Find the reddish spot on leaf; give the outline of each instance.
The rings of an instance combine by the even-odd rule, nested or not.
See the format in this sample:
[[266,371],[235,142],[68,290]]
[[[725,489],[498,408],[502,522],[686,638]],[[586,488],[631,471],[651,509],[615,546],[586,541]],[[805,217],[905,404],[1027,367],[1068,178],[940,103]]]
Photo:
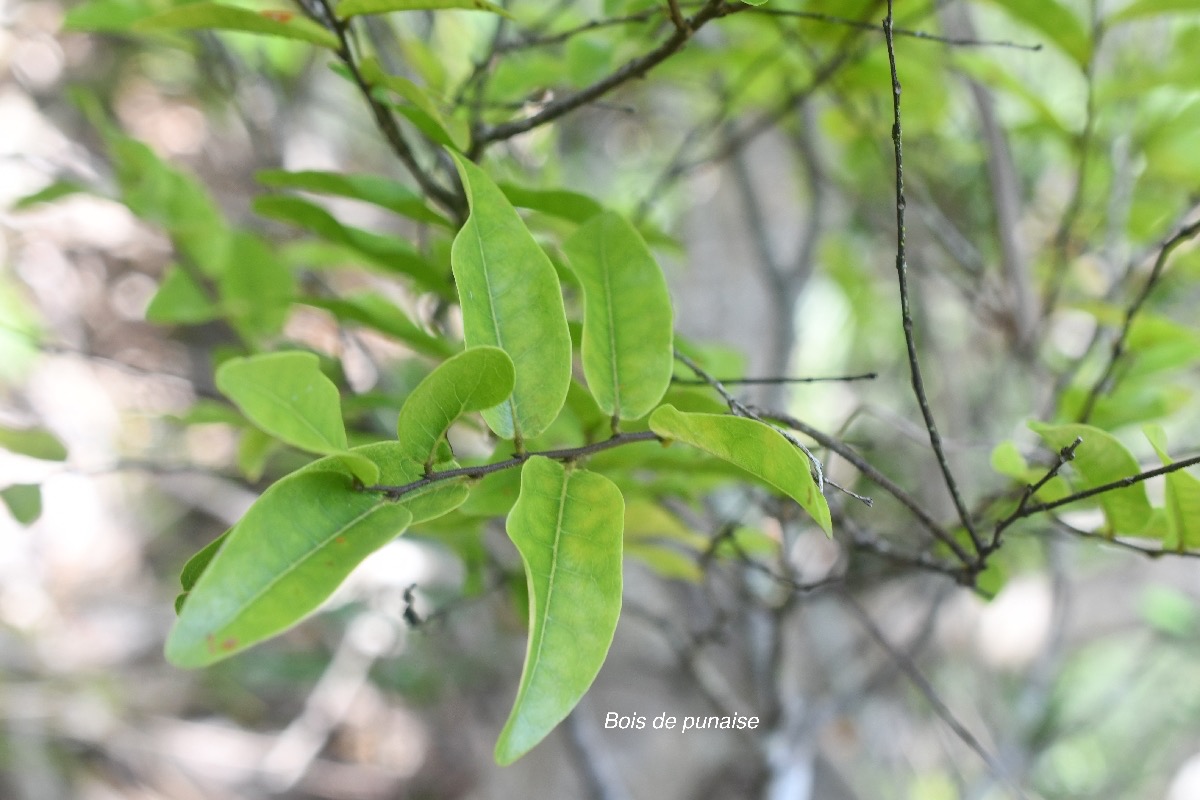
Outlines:
[[346,540],[344,536],[337,536],[335,540],[338,544],[344,544]]
[[226,651],[232,650],[238,646],[238,640],[234,637],[229,637],[221,642],[221,648]]
[[286,23],[295,17],[294,13],[284,10],[264,10],[259,12],[262,17],[281,23]]

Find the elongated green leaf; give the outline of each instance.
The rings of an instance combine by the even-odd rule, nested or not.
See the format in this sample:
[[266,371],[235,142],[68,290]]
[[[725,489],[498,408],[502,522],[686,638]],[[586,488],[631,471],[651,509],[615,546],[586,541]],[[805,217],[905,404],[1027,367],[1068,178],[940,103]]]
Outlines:
[[560,286],[551,263],[500,190],[480,168],[453,152],[471,207],[471,215],[453,242],[451,258],[462,310],[465,338],[468,346],[488,345],[502,348],[514,360],[515,385],[511,399],[484,414],[485,421],[498,436],[519,441],[537,436],[551,424],[564,405],[571,377],[571,345]]
[[40,204],[51,203],[65,197],[87,192],[87,187],[77,182],[66,180],[56,180],[47,186],[33,193],[25,195],[14,201],[10,206],[13,211],[24,210]]
[[[1051,448],[1057,451],[1070,445],[1076,437],[1082,438],[1082,443],[1076,450],[1072,467],[1083,479],[1083,489],[1107,484],[1141,472],[1137,459],[1114,437],[1102,429],[1082,424],[1051,425],[1030,421],[1029,426]],[[1102,494],[1098,498],[1113,534],[1130,535],[1140,533],[1150,519],[1152,511],[1143,482]]]
[[35,522],[42,512],[42,504],[41,487],[37,484],[14,484],[0,490],[0,499],[8,508],[14,519],[24,526]]
[[1108,17],[1107,20],[1110,24],[1114,24],[1169,13],[1200,13],[1200,8],[1194,0],[1136,0],[1122,10]]
[[433,101],[421,87],[406,77],[390,74],[384,71],[376,58],[363,59],[360,69],[364,79],[373,86],[380,87],[402,98],[405,102],[396,106],[398,111],[434,142],[459,150],[464,149],[469,134],[464,124],[446,119]]
[[991,0],[995,4],[1002,8],[1015,18],[1036,30],[1081,66],[1086,64],[1091,56],[1092,44],[1089,34],[1076,14],[1059,0]]
[[661,400],[669,385],[673,366],[673,316],[666,281],[651,252],[632,225],[615,213],[605,212],[586,223],[562,245],[584,289],[585,301],[582,355],[585,378],[602,411],[622,419],[636,419],[648,414]]
[[[1200,478],[1180,470],[1165,475],[1165,504],[1167,531],[1163,539],[1163,549],[1182,551],[1200,548]],[[1159,425],[1144,427],[1144,432],[1165,467],[1174,463],[1168,453],[1165,433]]]
[[667,439],[677,439],[707,452],[735,465],[768,483],[798,502],[827,534],[831,534],[831,519],[828,505],[812,478],[808,458],[772,428],[755,420],[727,415],[682,412],[669,405],[663,405],[650,416],[650,427],[654,432]]
[[334,34],[295,11],[285,10],[255,12],[244,8],[216,3],[199,2],[180,6],[160,14],[136,22],[133,26],[134,31],[211,29],[233,31],[305,41],[333,50],[338,48],[339,42]]
[[573,222],[582,223],[605,210],[595,199],[586,195],[562,189],[532,189],[514,184],[504,183],[500,187],[510,202],[516,206],[537,211]]
[[409,451],[410,456],[430,468],[437,454],[437,446],[456,419],[464,413],[490,408],[504,401],[512,392],[514,377],[512,361],[502,349],[484,346],[469,349],[442,363],[416,387],[406,400],[398,418],[397,438]]
[[404,241],[343,224],[321,206],[296,197],[276,196],[256,197],[252,204],[255,212],[263,216],[301,226],[328,240],[353,249],[384,269],[409,275],[427,288],[443,293],[447,292],[447,277],[425,259]]
[[53,461],[64,461],[67,456],[66,448],[57,437],[48,431],[40,428],[16,428],[0,425],[0,447],[14,453],[38,459]]
[[448,227],[452,224],[444,217],[428,208],[422,196],[401,183],[375,175],[312,171],[262,170],[254,176],[264,186],[293,189],[350,198],[372,204],[417,221],[431,223]]
[[336,7],[336,14],[343,19],[362,14],[375,14],[404,11],[457,9],[489,12],[512,18],[504,9],[486,0],[343,0]]
[[454,343],[426,332],[408,317],[405,312],[381,294],[370,292],[364,292],[344,297],[332,298],[321,298],[311,297],[301,298],[299,302],[329,311],[340,320],[356,322],[391,336],[408,345],[416,352],[441,359],[454,355],[459,349]]
[[368,460],[348,452],[337,387],[320,370],[316,354],[301,352],[285,352],[230,359],[216,371],[216,386],[260,429],[299,449],[323,455],[336,455],[365,483],[374,483],[378,476],[378,469]]
[[541,741],[573,708],[588,689],[606,658],[620,613],[622,585],[621,569],[623,500],[619,489],[604,477],[581,469],[570,470],[549,459],[534,456],[523,466],[520,496],[505,525],[524,562],[530,598],[529,638],[524,669],[514,706],[495,747],[495,758],[500,765],[513,762]]
[[213,663],[283,631],[317,608],[365,557],[404,531],[411,520],[410,511],[375,494],[352,491],[349,477],[335,472],[308,470],[285,477],[268,489],[231,531],[191,589],[166,643],[166,658],[179,667],[198,667]]

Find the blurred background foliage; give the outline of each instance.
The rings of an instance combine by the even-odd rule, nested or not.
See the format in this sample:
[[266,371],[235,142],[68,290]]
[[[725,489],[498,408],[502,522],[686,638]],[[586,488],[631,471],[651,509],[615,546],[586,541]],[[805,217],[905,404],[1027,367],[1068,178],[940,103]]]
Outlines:
[[[0,515],[0,796],[7,798],[803,797],[1002,798],[1085,798],[1200,797],[1200,587],[1191,551],[1200,546],[1195,477],[1176,472],[1177,528],[1108,541],[1106,507],[1084,504],[1016,524],[974,593],[912,556],[928,545],[900,506],[833,457],[832,477],[876,499],[873,510],[842,501],[836,541],[797,528],[790,512],[718,474],[656,474],[664,493],[720,490],[701,503],[634,506],[626,527],[650,543],[629,564],[629,591],[613,654],[583,708],[529,758],[502,771],[489,760],[522,660],[522,579],[493,513],[514,487],[498,479],[460,512],[390,546],[366,563],[326,610],[286,636],[201,673],[166,667],[160,652],[182,563],[236,520],[264,485],[306,461],[248,425],[214,390],[213,362],[243,347],[284,344],[321,352],[364,441],[390,429],[403,396],[444,355],[458,322],[446,276],[455,210],[420,188],[389,146],[344,67],[312,43],[231,32],[155,30],[134,23],[174,8],[173,0],[7,0],[0,40],[0,223],[0,484],[8,515]],[[896,299],[891,92],[878,0],[780,0],[712,22],[655,70],[547,125],[489,142],[487,132],[546,108],[656,47],[671,31],[665,2],[512,0],[511,19],[453,10],[362,17],[355,43],[397,81],[377,89],[428,175],[446,176],[439,138],[482,151],[550,252],[595,201],[635,218],[669,271],[680,333],[703,344],[712,371],[729,377],[879,372],[875,382],[749,387],[747,397],[840,436],[943,520],[953,517],[910,392]],[[903,90],[909,254],[920,353],[955,471],[980,518],[999,520],[1053,457],[1025,423],[1088,421],[1112,434],[1143,469],[1199,454],[1200,253],[1185,240],[1155,272],[1163,241],[1194,219],[1200,198],[1200,11],[1172,0],[978,0],[898,3],[896,54]],[[768,721],[768,736],[603,731],[604,714],[709,714],[714,698]],[[1000,768],[973,754],[910,677],[916,668]],[[738,545],[720,565],[700,558],[710,540],[736,528]],[[1163,526],[1172,503],[1160,478],[1147,485]],[[467,430],[455,448],[486,455],[486,443]],[[893,648],[884,650],[855,610],[865,609]],[[793,591],[833,575],[837,594]],[[349,187],[298,171],[364,176]]]

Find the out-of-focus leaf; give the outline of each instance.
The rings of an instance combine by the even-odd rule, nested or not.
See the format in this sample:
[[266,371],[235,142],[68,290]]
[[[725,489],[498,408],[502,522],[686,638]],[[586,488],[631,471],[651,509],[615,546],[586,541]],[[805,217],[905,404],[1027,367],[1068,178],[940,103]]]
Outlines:
[[662,398],[671,380],[673,361],[673,315],[666,281],[659,266],[634,227],[615,213],[607,212],[590,219],[563,246],[584,289],[585,305],[582,347],[583,367],[588,384],[600,408],[607,414],[622,419],[636,419],[647,415]]
[[499,186],[504,194],[513,205],[543,213],[577,223],[582,223],[604,211],[603,206],[591,197],[580,193],[559,189],[544,190],[527,188],[514,184],[504,183]]
[[470,216],[453,242],[452,262],[462,310],[464,331],[468,346],[487,345],[502,348],[513,360],[516,377],[512,397],[499,407],[484,413],[484,420],[499,437],[521,441],[537,436],[550,425],[563,407],[571,378],[571,345],[560,286],[551,263],[500,190],[479,167],[453,153],[472,208]]
[[1042,34],[1059,49],[1070,57],[1080,66],[1086,65],[1091,56],[1092,46],[1091,38],[1077,15],[1065,5],[1057,0],[991,0],[994,4],[1002,8],[1013,17]]
[[13,484],[0,490],[0,497],[14,518],[22,525],[29,525],[38,519],[42,512],[41,486],[37,484]]
[[43,460],[62,461],[67,458],[67,449],[58,438],[48,431],[40,428],[17,428],[0,425],[0,447],[11,452]]
[[522,467],[521,494],[505,525],[524,562],[530,598],[529,637],[526,659],[516,700],[495,748],[495,758],[499,764],[510,764],[539,743],[574,707],[588,689],[606,658],[620,613],[622,586],[621,562],[623,502],[619,489],[603,476],[580,469],[570,469],[543,457],[533,457]]
[[307,297],[299,299],[302,303],[327,310],[340,320],[357,322],[386,334],[410,346],[416,352],[439,359],[450,357],[460,350],[458,346],[445,339],[427,333],[408,317],[405,312],[381,294],[370,292],[364,292],[344,297],[330,298]]
[[157,291],[150,301],[145,313],[147,321],[159,324],[196,324],[216,319],[220,312],[217,306],[196,283],[188,273],[177,265],[173,265],[167,270]]
[[[1167,530],[1163,540],[1164,549],[1182,551],[1200,549],[1200,479],[1184,470],[1179,470],[1165,475],[1165,507]],[[1165,466],[1175,463],[1168,454],[1166,436],[1161,426],[1145,426],[1144,433]]]
[[669,405],[663,405],[653,413],[650,420],[651,429],[666,439],[682,441],[731,463],[770,484],[799,503],[827,534],[831,535],[831,518],[827,503],[812,478],[808,458],[772,428],[756,420],[726,415],[683,413]]
[[343,224],[321,206],[296,197],[276,196],[259,196],[253,202],[254,211],[263,216],[303,227],[329,241],[344,245],[360,253],[385,270],[407,274],[429,289],[442,293],[449,292],[447,276],[443,274],[405,242],[394,237],[382,235]]
[[417,221],[450,227],[451,223],[444,217],[428,208],[422,196],[401,183],[376,175],[313,171],[264,170],[256,173],[256,178],[262,185],[277,188],[288,188],[316,193],[349,198],[372,204]]
[[355,15],[388,13],[398,11],[413,11],[454,9],[484,11],[501,15],[511,19],[511,15],[502,8],[486,0],[342,0],[336,7],[336,13],[340,18],[345,19]]
[[87,191],[86,187],[76,182],[67,180],[56,180],[44,188],[20,198],[13,202],[11,206],[13,211],[20,211],[44,203],[50,203],[62,198]]
[[266,10],[258,12],[234,6],[208,2],[198,2],[175,7],[168,11],[138,21],[131,27],[136,31],[166,30],[171,31],[205,29],[234,31],[304,41],[333,50],[338,50],[339,42],[334,34],[295,10]]
[[348,476],[328,471],[302,471],[280,480],[264,493],[228,535],[191,589],[166,643],[167,660],[180,667],[200,667],[218,661],[285,630],[319,606],[365,557],[404,531],[412,519],[409,510],[376,494],[353,491]]
[[1200,13],[1200,8],[1194,0],[1136,0],[1123,9],[1107,17],[1106,21],[1110,24],[1115,24],[1170,13]]
[[433,101],[420,86],[405,77],[386,73],[375,58],[367,58],[361,63],[360,70],[365,80],[373,86],[382,87],[403,99],[406,103],[398,105],[397,110],[433,141],[461,151],[466,145],[469,134],[464,125],[446,119]]

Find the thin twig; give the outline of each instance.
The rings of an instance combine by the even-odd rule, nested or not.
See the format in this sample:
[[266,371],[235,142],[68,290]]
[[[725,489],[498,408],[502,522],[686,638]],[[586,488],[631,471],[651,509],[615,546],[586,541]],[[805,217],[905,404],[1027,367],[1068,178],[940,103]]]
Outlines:
[[364,487],[363,491],[380,492],[386,494],[388,498],[393,500],[434,483],[461,477],[476,479],[497,472],[520,466],[535,455],[561,461],[571,461],[613,448],[637,442],[650,441],[661,441],[661,437],[651,431],[640,431],[629,433],[621,433],[602,441],[578,447],[532,452],[523,452],[503,461],[483,465],[464,467],[430,473],[422,478],[403,485],[384,485],[380,484]]
[[[917,30],[901,28],[892,28],[893,35],[940,43],[953,46],[974,47],[993,47],[1010,48],[1037,52],[1044,47],[1040,44],[1031,45],[1002,40],[989,40],[970,37],[950,37]],[[753,14],[791,18],[838,25],[864,30],[882,31],[881,26],[867,21],[813,12],[773,8],[760,6],[750,10]]]
[[1093,385],[1080,413],[1079,421],[1085,422],[1090,418],[1101,393],[1106,390],[1118,363],[1125,351],[1125,346],[1134,320],[1161,277],[1167,261],[1172,253],[1185,242],[1200,234],[1200,219],[1184,227],[1163,243],[1155,260],[1150,274],[1138,295],[1126,310],[1122,327],[1111,347],[1110,356],[1104,372]]
[[925,389],[917,353],[909,296],[905,238],[905,205],[902,142],[901,109],[901,86],[897,71],[892,27],[893,15],[893,0],[887,0],[887,15],[884,20],[884,31],[889,61],[893,99],[893,117],[892,136],[895,160],[895,201],[897,230],[896,269],[898,277],[903,331],[907,349],[913,390],[922,414],[931,445],[959,517],[971,540],[976,552],[982,552],[983,544],[961,495],[945,454]]
[[954,732],[957,737],[982,759],[995,778],[1004,784],[1020,798],[1028,797],[999,761],[991,754],[974,734],[956,717],[909,655],[891,643],[862,606],[846,592],[840,590],[837,595],[845,607],[869,635],[893,660],[896,665],[921,693],[937,715]]
[[615,88],[635,78],[641,77],[684,47],[694,32],[713,19],[736,13],[750,7],[743,5],[730,5],[722,0],[708,0],[695,15],[686,20],[687,30],[673,29],[672,35],[650,51],[629,61],[608,75],[598,80],[589,86],[548,103],[536,112],[526,117],[508,122],[477,132],[468,151],[471,158],[478,158],[489,144],[507,140],[546,124],[599,98]]
[[680,361],[719,393],[725,401],[733,414],[756,420],[771,427],[787,441],[805,453],[813,470],[818,492],[823,491],[825,481],[823,468],[820,462],[805,445],[788,432],[763,420],[760,416],[732,395],[719,380],[714,378],[689,357],[676,350],[675,358]]
[[1182,469],[1200,464],[1200,456],[1171,463],[1170,465],[1128,476],[1124,478],[1072,494],[1051,502],[1027,505],[1016,518],[1019,519],[1048,511],[1095,496],[1134,485],[1155,477],[1172,473]]
[[[870,372],[866,373],[838,376],[810,377],[770,377],[748,378],[715,378],[721,383],[727,385],[769,385],[829,382],[846,382],[870,380],[878,379],[878,373]],[[688,379],[676,377],[672,377],[672,383],[679,385],[709,385],[708,381],[701,379]]]
[[1035,496],[1037,492],[1059,473],[1063,466],[1074,459],[1077,448],[1083,443],[1083,438],[1077,436],[1071,444],[1061,449],[1057,455],[1055,462],[1036,483],[1027,485],[1023,491],[1017,506],[1010,515],[997,523],[994,530],[990,547],[993,550],[998,547],[1000,538],[1005,529],[1022,517],[1031,499]]
[[758,409],[760,415],[778,421],[806,435],[822,446],[836,453],[854,466],[864,475],[891,495],[914,515],[931,535],[949,548],[964,565],[972,563],[973,559],[945,528],[941,526],[917,500],[904,489],[867,461],[849,446],[835,437],[830,436],[796,418],[781,412]]

